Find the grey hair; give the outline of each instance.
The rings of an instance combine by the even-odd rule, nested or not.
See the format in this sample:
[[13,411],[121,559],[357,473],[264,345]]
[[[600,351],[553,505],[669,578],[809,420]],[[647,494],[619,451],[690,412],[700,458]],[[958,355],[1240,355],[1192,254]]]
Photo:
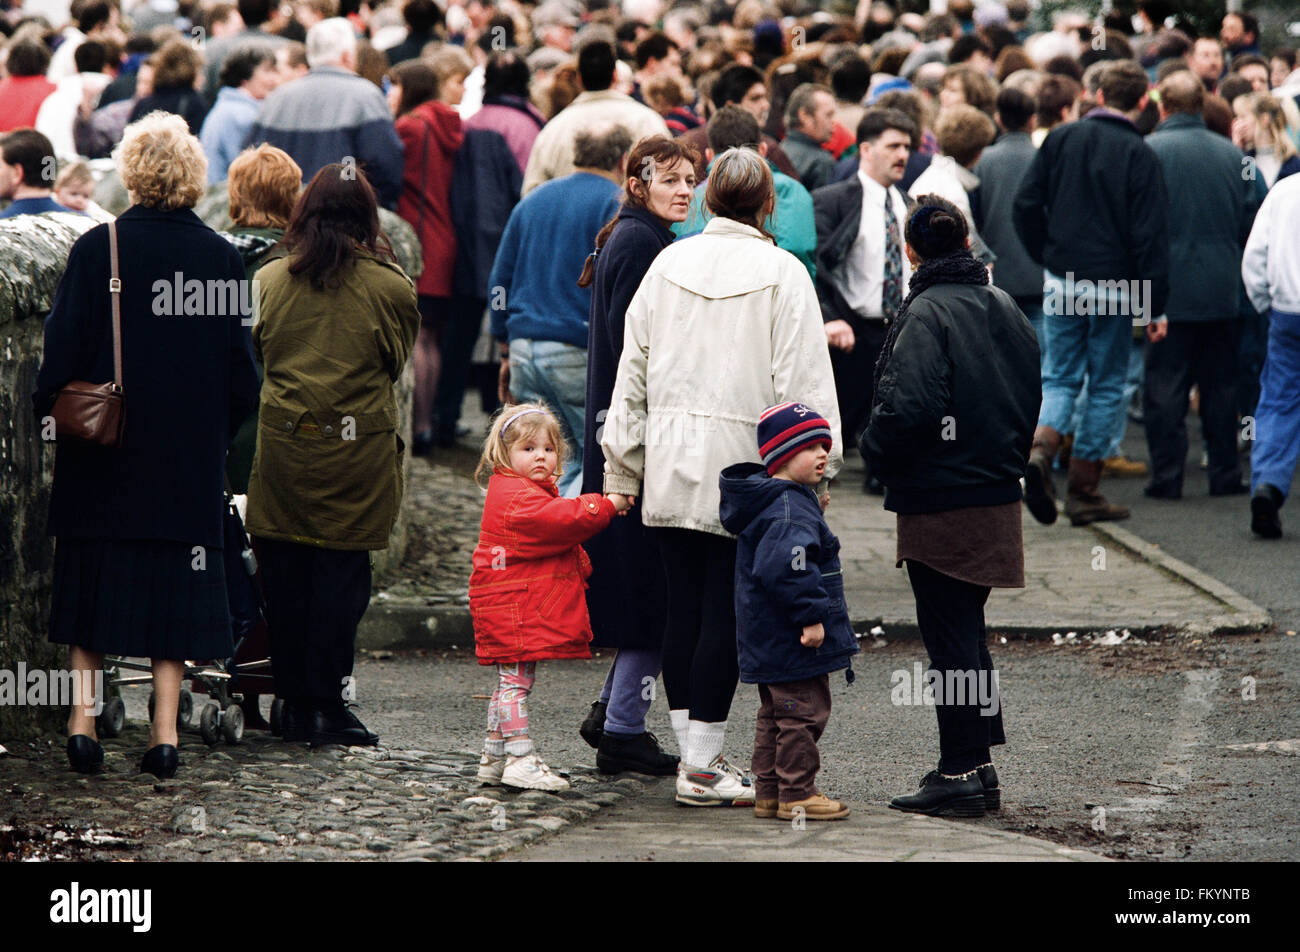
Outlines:
[[800,125],[798,116],[801,111],[806,111],[810,113],[814,111],[814,98],[817,93],[823,92],[833,97],[832,90],[827,86],[816,83],[804,83],[794,89],[786,103],[783,120],[787,130],[797,129]]
[[355,53],[357,46],[356,36],[350,23],[345,18],[335,17],[323,20],[311,27],[306,36],[306,56],[309,67],[340,65],[344,55],[350,52]]
[[574,137],[574,166],[581,168],[593,168],[605,171],[616,171],[621,160],[633,146],[633,135],[624,127],[613,123],[592,126],[579,132]]

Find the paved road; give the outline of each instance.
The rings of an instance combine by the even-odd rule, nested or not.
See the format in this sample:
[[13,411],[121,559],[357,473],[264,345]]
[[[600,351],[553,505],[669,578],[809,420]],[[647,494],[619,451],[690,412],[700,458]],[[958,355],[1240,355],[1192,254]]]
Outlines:
[[[1294,753],[1231,750],[1229,746],[1300,738],[1299,639],[1284,634],[1108,647],[1013,641],[993,648],[1000,673],[1009,744],[996,757],[1005,791],[1003,814],[971,822],[1134,859],[1300,859],[1300,820],[1294,808]],[[857,804],[880,804],[911,788],[937,757],[937,733],[932,709],[891,704],[892,674],[925,659],[918,642],[863,648],[854,686],[833,678],[834,711],[823,744],[822,789]],[[485,714],[492,676],[464,652],[364,660],[357,668],[362,716],[394,747],[474,748],[480,744]],[[540,664],[531,710],[540,753],[557,767],[595,763],[575,729],[603,681],[604,660]],[[733,705],[728,750],[741,762],[750,755],[757,690],[741,685]],[[652,709],[651,728],[669,745],[672,737],[662,699]],[[1255,677],[1255,700],[1242,700],[1242,677]],[[670,797],[666,783],[643,797]]]
[[[1248,497],[1208,497],[1206,476],[1198,464],[1203,449],[1198,422],[1189,416],[1188,428],[1191,445],[1182,501],[1149,500],[1141,494],[1146,479],[1107,479],[1102,488],[1110,499],[1131,507],[1134,515],[1120,524],[1148,541],[1158,544],[1179,558],[1221,580],[1270,611],[1277,625],[1284,630],[1300,628],[1300,507],[1294,502],[1282,510],[1284,537],[1279,540],[1260,540],[1250,533]],[[1147,460],[1148,452],[1143,428],[1130,424],[1123,449],[1131,458]],[[1300,499],[1300,475],[1292,483],[1292,500]],[[1245,472],[1249,473],[1248,458],[1243,457]],[[1058,486],[1064,490],[1064,479],[1058,479]]]

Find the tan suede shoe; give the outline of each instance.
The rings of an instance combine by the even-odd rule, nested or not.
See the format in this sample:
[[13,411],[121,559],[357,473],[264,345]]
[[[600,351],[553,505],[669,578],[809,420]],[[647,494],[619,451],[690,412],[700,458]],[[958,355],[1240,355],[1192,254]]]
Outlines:
[[754,805],[754,816],[757,818],[776,818],[778,815],[778,810],[779,804],[777,799],[756,799]]
[[[788,803],[780,802],[777,815],[780,820],[793,820],[797,815],[801,815],[808,820],[836,820],[846,818],[850,812],[849,807],[838,801],[831,800],[820,793],[805,799]],[[802,810],[801,814],[797,814],[795,810]]]

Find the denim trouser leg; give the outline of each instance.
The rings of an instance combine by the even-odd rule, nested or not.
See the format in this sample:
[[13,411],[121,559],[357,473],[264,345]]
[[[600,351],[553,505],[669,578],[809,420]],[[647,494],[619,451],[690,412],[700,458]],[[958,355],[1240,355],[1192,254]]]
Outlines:
[[1261,390],[1255,416],[1255,440],[1252,447],[1251,464],[1251,486],[1253,492],[1261,482],[1278,488],[1285,498],[1288,493],[1300,453],[1300,315],[1275,310],[1271,311],[1266,358],[1261,376]]
[[587,357],[586,350],[563,342],[518,339],[510,341],[510,390],[518,401],[545,403],[559,420],[571,450],[569,457],[563,461],[564,473],[556,484],[561,496],[576,497],[581,486]]
[[614,659],[611,663],[605,680],[600,693],[600,701],[604,703],[608,704],[612,692],[617,664],[617,652]]
[[1117,418],[1116,426],[1105,458],[1122,455],[1122,442],[1126,432],[1128,419],[1128,408],[1132,405],[1133,397],[1143,389],[1145,377],[1145,340],[1134,340],[1129,348],[1127,369],[1122,398],[1122,411]]
[[646,731],[646,716],[655,696],[655,682],[660,672],[662,656],[661,649],[624,648],[619,650],[612,671],[612,679],[604,730],[614,734],[634,735]]
[[1038,425],[1050,427],[1062,433],[1069,432],[1073,408],[1087,379],[1088,395],[1076,427],[1072,457],[1093,462],[1106,457],[1117,425],[1116,414],[1123,414],[1123,392],[1128,369],[1131,344],[1133,305],[1127,299],[1127,288],[1118,292],[1099,288],[1096,282],[1079,282],[1074,285],[1071,299],[1071,285],[1047,271],[1044,277],[1044,322],[1048,340],[1048,359],[1043,381],[1043,398]]

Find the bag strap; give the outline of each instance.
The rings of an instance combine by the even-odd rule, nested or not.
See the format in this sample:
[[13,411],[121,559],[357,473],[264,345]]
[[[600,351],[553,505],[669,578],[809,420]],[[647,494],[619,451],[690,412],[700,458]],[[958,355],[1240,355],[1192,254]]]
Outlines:
[[116,224],[115,220],[108,223],[110,247],[111,276],[109,286],[112,314],[114,358],[114,382],[119,391],[123,389],[123,375],[121,337],[120,301],[121,285],[119,274],[119,263]]

